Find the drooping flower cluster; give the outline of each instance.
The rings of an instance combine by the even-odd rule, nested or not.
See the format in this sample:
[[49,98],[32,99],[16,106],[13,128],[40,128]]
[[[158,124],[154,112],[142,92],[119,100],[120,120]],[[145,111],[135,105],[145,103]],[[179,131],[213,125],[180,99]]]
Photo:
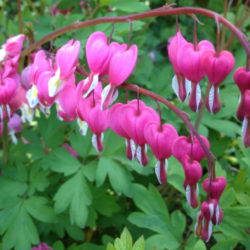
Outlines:
[[[181,136],[174,142],[172,150],[174,157],[179,160],[182,165],[184,169],[185,176],[184,187],[186,191],[186,197],[189,205],[195,208],[198,206],[198,199],[199,189],[198,182],[202,176],[202,168],[200,164],[201,161],[206,155],[200,143],[196,137],[188,138],[184,136]],[[209,141],[205,137],[201,136],[201,138],[209,150],[210,147]]]
[[234,80],[237,85],[239,89],[241,94],[240,96],[239,105],[237,110],[237,114],[236,114],[238,119],[243,122],[242,125],[242,138],[243,144],[246,148],[250,146],[250,70],[247,70],[247,68],[241,67],[234,72]]
[[218,55],[215,51],[214,47],[211,42],[206,40],[200,41],[197,45],[187,42],[181,34],[180,30],[178,30],[175,36],[171,38],[168,47],[168,53],[170,61],[172,62],[175,74],[172,81],[172,86],[178,98],[184,103],[190,92],[189,106],[192,111],[197,112],[201,106],[202,102],[201,90],[200,86],[200,82],[206,74],[210,85],[209,89],[209,93],[206,100],[206,107],[211,114],[215,114],[220,110],[221,106],[219,95],[219,85],[233,69],[235,61],[233,55],[228,51],[221,51]]
[[217,225],[222,221],[223,217],[223,213],[221,209],[219,204],[219,200],[225,187],[226,187],[226,179],[223,177],[218,177],[211,181],[210,187],[209,184],[209,180],[208,178],[204,180],[203,184],[203,188],[206,192],[210,191],[210,197],[211,199],[206,201],[202,203],[201,208],[197,215],[197,221],[195,227],[195,232],[197,236],[201,236],[204,241],[208,242],[212,234],[212,227],[213,225]]
[[[136,45],[130,46],[109,41],[103,32],[95,32],[88,39],[86,45],[86,57],[90,72],[86,77],[77,84],[75,74],[78,64],[79,51],[81,47],[80,41],[70,40],[58,50],[54,56],[50,53],[41,49],[33,53],[30,59],[31,63],[23,69],[21,76],[21,86],[19,77],[16,71],[24,37],[20,35],[3,45],[0,53],[1,57],[1,87],[0,92],[1,110],[1,120],[8,117],[8,130],[13,142],[18,142],[14,134],[21,131],[21,122],[31,122],[36,108],[47,114],[54,103],[56,106],[58,118],[69,122],[77,121],[82,135],[86,135],[88,127],[92,133],[92,144],[99,153],[103,150],[103,143],[104,133],[108,127],[126,140],[126,155],[129,160],[136,159],[143,167],[148,164],[147,145],[149,145],[157,160],[155,167],[155,174],[160,184],[165,183],[167,179],[168,158],[172,155],[179,160],[184,169],[185,176],[184,185],[188,204],[194,208],[198,207],[199,181],[202,176],[201,160],[205,157],[204,144],[208,150],[210,146],[207,139],[201,135],[202,145],[196,136],[179,136],[175,128],[169,124],[162,124],[161,118],[156,111],[139,99],[133,100],[126,104],[118,103],[111,106],[118,96],[118,88],[132,73],[136,64],[138,51]],[[190,93],[189,106],[193,111],[197,111],[201,105],[200,80],[207,74],[210,84],[209,96],[207,102],[207,108],[212,113],[216,113],[220,108],[218,96],[218,84],[223,81],[234,65],[234,60],[228,52],[221,52],[219,56],[215,54],[213,45],[208,41],[201,41],[196,48],[182,37],[178,30],[176,36],[171,40],[168,48],[170,59],[174,66],[175,76],[172,83],[178,97],[183,102]],[[214,176],[213,180],[205,180],[203,186],[208,195],[207,201],[202,204],[198,217],[197,234],[202,236],[203,240],[207,241],[211,235],[211,223],[216,225],[222,220],[223,214],[218,203],[226,182]],[[62,144],[76,159],[79,155],[67,144]],[[109,84],[103,88],[101,81],[105,75],[108,80]],[[22,112],[21,118],[16,114],[12,114],[20,108]],[[243,103],[246,108],[250,98],[245,97]],[[250,117],[245,110],[242,117]],[[0,122],[0,132],[4,131],[3,126]],[[18,43],[14,46],[10,44]]]
[[18,62],[25,37],[25,36],[21,34],[17,36],[11,37],[1,46],[0,53],[0,133],[3,134],[3,120],[8,118],[8,132],[11,137],[13,143],[17,143],[16,133],[21,131],[21,120],[19,115],[12,113],[20,107],[20,100],[23,93],[18,91],[21,89],[20,82],[20,78],[18,72]]

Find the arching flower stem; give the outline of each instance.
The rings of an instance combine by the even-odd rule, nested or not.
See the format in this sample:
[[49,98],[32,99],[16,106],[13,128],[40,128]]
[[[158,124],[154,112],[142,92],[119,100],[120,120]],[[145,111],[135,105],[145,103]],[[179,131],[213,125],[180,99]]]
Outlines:
[[25,56],[43,44],[57,37],[70,31],[74,30],[78,27],[79,29],[87,27],[96,25],[102,23],[120,23],[125,22],[129,19],[132,21],[143,19],[151,17],[163,16],[178,15],[183,14],[187,15],[194,14],[198,14],[206,16],[210,18],[214,19],[215,15],[218,15],[218,21],[228,28],[237,38],[242,45],[246,52],[250,58],[250,50],[247,37],[243,33],[243,32],[225,18],[221,16],[217,13],[213,11],[207,9],[195,7],[183,7],[173,8],[168,5],[163,6],[163,7],[136,14],[126,16],[112,17],[103,17],[85,21],[83,22],[76,22],[68,25],[62,28],[50,33],[38,41],[32,44],[22,52],[21,56]]

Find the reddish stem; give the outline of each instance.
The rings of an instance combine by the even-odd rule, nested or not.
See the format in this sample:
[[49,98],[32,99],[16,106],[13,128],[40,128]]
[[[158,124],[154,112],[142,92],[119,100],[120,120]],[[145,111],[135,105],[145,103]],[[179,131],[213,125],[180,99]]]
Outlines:
[[[130,16],[110,17],[103,17],[78,23],[80,28],[78,29],[95,25],[102,23],[118,23],[125,22],[129,19],[132,21],[138,20],[151,17],[164,16],[185,14],[190,15],[191,13],[196,14],[200,14],[214,19],[214,16],[217,14],[219,22],[226,26],[237,38],[244,48],[248,56],[250,57],[250,49],[248,44],[248,40],[244,33],[226,19],[219,15],[215,12],[207,9],[194,7],[188,7],[172,8],[168,6],[163,6],[163,7],[136,14],[128,15]],[[54,31],[49,34],[31,45],[22,52],[21,56],[25,56],[29,54],[29,53],[43,44],[63,34],[73,30],[76,28],[77,23],[76,22]]]
[[139,117],[140,113],[140,104],[139,99],[140,91],[138,86],[136,86],[137,100],[137,114]]
[[193,40],[194,50],[197,51],[197,30],[196,21],[194,18],[193,32]]
[[160,120],[160,124],[159,131],[161,132],[163,130],[162,125],[162,120],[161,109],[158,101],[154,99],[155,103],[156,102],[159,114]]
[[178,19],[178,15],[176,15],[176,34],[179,30]]
[[248,58],[247,56],[246,67],[246,71],[250,71],[250,55]]

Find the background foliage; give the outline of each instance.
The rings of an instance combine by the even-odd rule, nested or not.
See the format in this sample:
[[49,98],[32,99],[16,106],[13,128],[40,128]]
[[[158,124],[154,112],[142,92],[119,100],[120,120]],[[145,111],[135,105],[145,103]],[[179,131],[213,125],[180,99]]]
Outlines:
[[[184,172],[179,162],[171,157],[169,161],[168,182],[163,185],[158,185],[153,168],[156,161],[151,152],[149,166],[142,168],[136,161],[130,162],[125,158],[125,142],[109,130],[105,134],[103,154],[98,155],[92,147],[90,131],[85,138],[78,131],[76,123],[59,122],[54,109],[49,117],[37,112],[35,121],[31,125],[23,125],[22,133],[18,135],[31,143],[26,144],[20,139],[17,145],[10,145],[10,160],[7,165],[1,164],[0,191],[0,219],[1,249],[27,250],[42,241],[52,246],[54,250],[107,249],[131,249],[135,250],[150,249],[249,249],[250,201],[249,195],[250,185],[250,150],[242,147],[240,125],[235,116],[239,94],[231,73],[224,82],[220,91],[223,107],[219,113],[212,116],[206,111],[199,129],[200,133],[208,137],[211,144],[211,150],[217,158],[216,169],[217,174],[226,177],[228,184],[221,198],[220,204],[224,214],[223,222],[215,228],[210,242],[206,244],[194,236],[193,232],[197,210],[190,209],[185,199],[183,186]],[[191,120],[195,122],[197,114],[190,112],[186,104],[179,104],[171,88],[173,69],[167,56],[166,47],[169,38],[175,34],[175,16],[171,17],[151,18],[133,23],[133,32],[131,44],[136,43],[139,48],[139,56],[136,68],[128,82],[134,83],[160,94],[190,114]],[[39,1],[23,0],[22,5],[22,15],[25,34],[37,41],[50,32],[73,22],[104,16],[116,16],[145,11],[174,1],[105,0],[85,1],[84,10],[79,7],[79,0],[74,1],[62,0],[57,7],[61,9],[76,7],[65,16],[61,14],[51,15],[52,0],[43,0]],[[11,34],[15,35],[19,33],[17,2],[2,0],[0,15],[0,42],[3,43]],[[88,37],[92,32],[100,30],[110,35],[112,24],[102,24],[76,31],[76,39],[81,41],[80,63],[86,65],[84,46]],[[237,24],[246,12],[241,1],[233,1],[227,15],[228,20],[241,27],[249,38],[250,19],[245,20],[242,25]],[[245,52],[236,40],[230,38],[230,32],[226,31],[224,46],[232,51],[236,59],[235,68],[245,65]],[[198,26],[198,39],[207,39],[215,43],[216,26],[213,20],[199,16],[200,21],[204,24]],[[198,6],[208,8],[223,14],[224,1],[212,0],[208,1],[178,0],[176,6]],[[177,128],[180,134],[187,134],[185,127],[173,113],[162,105],[163,119]],[[115,24],[113,40],[127,43],[129,34],[129,23]],[[181,32],[191,42],[193,19],[188,16],[179,16]],[[52,42],[55,50],[74,36],[74,32],[69,32]],[[76,159],[61,146],[65,142],[70,144],[80,156]],[[154,101],[140,96],[146,103],[156,108]],[[206,78],[201,84],[203,93],[208,85]],[[205,193],[200,186],[200,200],[205,200]],[[207,176],[206,169],[206,160],[203,164],[204,180]],[[124,91],[121,90],[120,100],[124,102]],[[134,94],[129,92],[129,99],[135,98]],[[48,49],[51,44],[45,44],[43,48]],[[153,61],[149,53],[156,57]]]

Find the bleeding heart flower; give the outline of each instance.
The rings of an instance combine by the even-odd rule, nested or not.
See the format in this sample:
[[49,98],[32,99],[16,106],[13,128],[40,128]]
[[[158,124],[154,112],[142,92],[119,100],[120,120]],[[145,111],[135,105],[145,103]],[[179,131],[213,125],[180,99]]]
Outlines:
[[184,187],[186,191],[186,196],[188,203],[191,207],[196,208],[198,205],[198,199],[199,189],[198,182],[202,176],[202,168],[199,162],[195,160],[193,160],[187,155],[183,155],[182,158],[182,164],[184,169],[185,175]]
[[78,59],[80,48],[80,42],[78,41],[71,40],[63,46],[57,51],[56,56],[56,65],[54,74],[50,79],[48,83],[48,89],[49,97],[54,97],[63,89],[66,84],[66,83],[74,74],[75,69],[78,63]]
[[117,87],[119,86],[130,76],[134,69],[136,64],[138,52],[137,46],[136,45],[132,45],[129,49],[125,50],[119,50],[114,54],[110,60],[109,69],[109,84],[103,89],[102,96],[102,109],[107,109],[109,105],[113,103],[118,96],[118,92]]
[[191,89],[191,82],[185,78],[184,74],[181,71],[178,66],[177,60],[178,56],[178,52],[179,52],[181,47],[188,43],[187,42],[180,32],[180,30],[178,30],[175,36],[169,39],[169,44],[167,48],[168,52],[169,59],[173,65],[174,70],[175,74],[172,80],[172,88],[174,89],[175,93],[180,101],[184,102],[189,94]]
[[18,55],[19,58],[19,55],[23,46],[23,42],[25,38],[26,37],[22,34],[19,34],[19,35],[12,37],[11,37],[2,45],[2,49],[0,49],[0,62],[4,61],[6,59],[14,57]]
[[[51,59],[48,58],[43,50],[39,50],[34,56],[34,60],[28,71],[30,71],[30,77],[29,75],[30,80],[29,85],[27,82],[26,85],[30,86],[26,94],[26,97],[28,101],[30,108],[35,108],[36,106],[39,102],[37,84],[38,86],[38,80],[41,75],[47,72],[51,73],[52,69],[52,63]],[[22,74],[22,75],[24,82],[28,79],[24,79],[24,77],[27,78],[26,74],[26,70],[25,68]],[[38,87],[41,88],[41,87],[42,86]]]
[[104,136],[103,132],[109,127],[109,110],[104,110],[106,111],[101,110],[101,104],[100,95],[95,93],[97,91],[93,91],[91,95],[86,98],[79,98],[79,95],[78,98],[78,102],[77,111],[83,122],[85,120],[93,134],[92,139],[92,143],[95,148],[100,153],[103,149],[103,145],[102,143]]
[[203,241],[208,242],[212,234],[212,219],[215,213],[216,213],[217,207],[218,206],[217,201],[213,199],[208,202],[206,201],[202,203],[201,208],[201,212],[203,215],[202,227],[201,236],[203,240]]
[[210,113],[214,114],[218,112],[220,110],[221,106],[219,95],[219,89],[218,87],[220,83],[224,81],[224,80],[227,76],[232,70],[234,66],[235,62],[233,55],[228,51],[221,51],[219,55],[217,55],[215,51],[214,51],[209,50],[204,52],[201,56],[201,64],[208,78],[210,86],[209,94],[206,100],[206,106]]
[[144,135],[147,143],[148,143],[152,150],[155,156],[158,160],[155,167],[155,172],[159,183],[165,183],[167,179],[166,170],[167,172],[168,163],[167,158],[169,158],[172,154],[172,146],[175,140],[178,136],[177,132],[173,126],[169,124],[163,124],[161,127],[159,123],[155,121],[148,122],[144,129]]
[[246,68],[242,67],[239,67],[234,73],[234,80],[238,87],[241,93],[239,104],[237,111],[237,118],[241,121],[243,121],[244,117],[243,110],[243,96],[245,91],[250,89],[250,71],[247,71]]
[[21,82],[23,87],[27,90],[31,88],[31,69],[32,65],[27,65],[29,66],[25,67],[21,73]]
[[106,68],[109,60],[109,46],[107,43],[107,39],[106,35],[102,32],[98,31],[90,35],[87,41],[86,46],[86,55],[88,64],[91,72],[85,83],[86,86],[84,94],[84,97],[86,97],[94,90],[97,85],[99,81],[99,75],[104,72]]
[[204,52],[209,50],[214,51],[214,47],[211,42],[207,41],[207,40],[200,41],[196,49],[192,43],[188,43],[181,47],[177,58],[178,67],[185,76],[186,78],[192,82],[191,92],[189,102],[189,106],[192,111],[196,112],[198,111],[200,107],[202,102],[201,95],[201,91],[199,83],[204,76],[205,76],[205,72],[201,64],[201,56]]
[[70,122],[76,119],[77,114],[76,110],[77,106],[77,96],[76,87],[73,85],[66,85],[62,91],[60,93],[58,98],[58,102],[56,106],[57,108],[57,112],[60,117],[69,122]]
[[[206,154],[197,138],[194,135],[193,140],[193,147],[192,144],[191,139],[184,136],[179,136],[175,141],[172,148],[172,152],[175,158],[179,160],[182,164],[182,157],[183,155],[187,155],[191,157],[191,153],[192,153],[192,157],[194,161],[195,160],[199,162],[204,158]],[[204,143],[207,147],[209,150],[210,146],[209,142],[205,137],[201,136],[200,136]]]
[[2,81],[0,85],[0,105],[4,105],[3,104],[7,105],[10,100],[14,95],[18,86],[15,80],[11,78],[4,78],[6,79],[2,79]]
[[13,112],[17,110],[21,107],[23,103],[27,103],[26,96],[26,91],[22,86],[21,84],[17,89],[15,93],[11,99],[10,98],[9,105],[10,107]]
[[[148,160],[146,152],[147,152],[146,144],[146,140],[144,134],[144,129],[148,122],[153,121],[158,122],[156,123],[160,124],[160,120],[159,116],[155,110],[147,106],[141,101],[139,103],[139,105],[137,100],[134,100],[127,104],[122,108],[123,117],[122,115],[121,119],[121,124],[123,128],[131,139],[138,145],[136,152],[136,156],[139,163],[144,166],[147,164]],[[142,104],[141,106],[140,104],[141,102]]]
[[121,122],[122,122],[123,111],[122,111],[125,106],[126,108],[126,105],[121,103],[116,103],[110,108],[109,115],[109,120],[110,128],[117,134],[122,137],[126,139],[125,144],[126,142],[126,155],[129,160],[133,160],[135,156],[136,148],[134,141],[131,139],[126,131],[123,127]]
[[[227,183],[225,178],[223,177],[217,177],[216,179],[211,181],[210,192],[210,193],[212,199],[216,199],[219,203],[220,196],[221,198],[222,193],[225,188]],[[203,182],[203,189],[207,192],[208,192],[209,180],[207,177]]]
[[243,99],[243,113],[244,117],[242,125],[242,136],[243,144],[245,147],[249,147],[250,145],[250,89],[244,92]]

